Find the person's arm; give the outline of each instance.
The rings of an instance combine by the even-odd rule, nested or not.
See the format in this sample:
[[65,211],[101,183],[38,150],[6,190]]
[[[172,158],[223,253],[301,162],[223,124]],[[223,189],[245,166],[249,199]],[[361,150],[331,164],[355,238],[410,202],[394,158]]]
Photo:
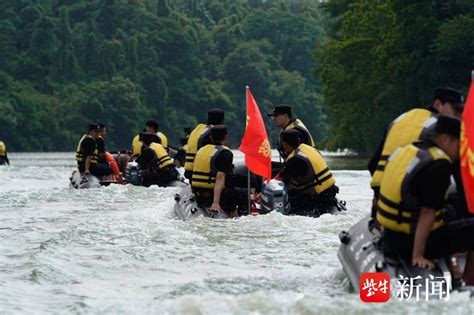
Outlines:
[[386,136],[387,136],[387,132],[386,131],[382,139],[382,140],[373,155],[368,164],[368,169],[371,175],[375,174],[376,168],[381,158],[382,153],[385,142]]
[[225,185],[225,179],[226,175],[224,172],[218,171],[216,177],[216,182],[214,188],[214,199],[212,204],[210,210],[220,212],[222,212],[222,209],[220,205],[220,197]]
[[87,155],[85,162],[85,174],[90,174],[90,168],[92,156],[91,155]]
[[434,264],[430,261],[424,257],[425,249],[427,241],[432,229],[435,219],[436,215],[436,211],[432,208],[422,207],[420,213],[417,223],[414,239],[414,243],[412,255],[412,264],[423,268],[427,268],[432,270],[434,268]]

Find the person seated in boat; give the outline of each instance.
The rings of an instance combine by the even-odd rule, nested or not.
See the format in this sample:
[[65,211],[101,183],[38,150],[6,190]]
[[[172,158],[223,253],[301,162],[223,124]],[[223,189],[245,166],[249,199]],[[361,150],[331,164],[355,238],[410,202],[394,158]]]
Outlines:
[[301,142],[300,133],[296,130],[291,128],[282,132],[280,140],[282,148],[287,158],[285,159],[284,166],[279,176],[288,186],[289,190],[289,200],[291,207],[291,214],[315,216],[338,209],[338,203],[336,196],[339,190],[335,183],[335,179],[326,162],[318,150],[306,144]]
[[91,174],[97,177],[101,177],[109,175],[113,173],[112,169],[105,163],[99,163],[99,154],[97,145],[96,141],[100,135],[100,128],[99,124],[91,123],[89,127],[88,133],[84,135],[79,142],[76,151],[76,160],[78,164],[78,168],[80,172],[86,175],[90,175]]
[[[158,137],[158,142],[154,142],[161,144],[168,152],[168,140],[166,136],[166,135],[159,131],[159,125],[156,121],[152,120],[150,120],[146,122],[145,127],[142,132],[155,133]],[[138,134],[133,138],[132,143],[132,157],[136,157],[141,154],[142,143],[140,140],[140,134]]]
[[4,165],[5,163],[9,165],[10,164],[9,161],[7,153],[7,149],[5,143],[2,141],[0,141],[0,165]]
[[[426,108],[414,108],[400,115],[394,120],[390,124],[382,140],[368,164],[368,169],[372,176],[370,184],[374,194],[372,212],[372,216],[375,216],[376,207],[381,181],[383,177],[385,166],[390,155],[399,147],[418,141],[431,138],[436,121],[438,116],[442,114],[460,117],[464,109],[464,99],[462,94],[458,91],[449,87],[438,87],[433,92],[433,100],[430,106]],[[453,166],[453,174],[455,177],[457,186],[460,190],[457,196],[460,207],[465,202],[460,175],[456,162]]]
[[[246,212],[247,204],[247,190],[243,188],[237,188],[232,184],[233,154],[231,150],[227,147],[228,139],[227,128],[223,125],[217,125],[210,129],[212,143],[204,146],[198,151],[194,160],[192,183],[192,190],[199,206],[208,208],[212,211],[217,212],[224,212],[229,216],[235,216]],[[238,208],[238,213],[235,212]]]
[[[274,107],[273,111],[266,116],[270,116],[273,122],[276,127],[280,128],[280,136],[281,138],[281,133],[287,130],[292,129],[296,130],[300,138],[300,142],[315,148],[315,143],[309,131],[300,119],[293,118],[292,113],[292,107],[288,105],[281,104]],[[279,142],[278,149],[283,158],[285,157],[285,153]]]
[[224,123],[225,113],[222,109],[214,108],[208,111],[207,116],[207,124],[202,123],[198,124],[190,134],[187,143],[187,149],[185,163],[185,176],[191,183],[192,179],[192,176],[194,161],[197,151],[202,147],[208,144],[211,144],[210,133],[210,129],[215,125],[221,125]]
[[[404,258],[411,261],[414,266],[433,269],[434,265],[431,259],[440,258],[446,258],[455,253],[474,250],[474,218],[451,221],[446,223],[444,219],[444,208],[448,189],[450,185],[451,165],[459,156],[460,120],[456,117],[441,115],[438,119],[431,139],[422,141],[407,145],[396,150],[390,157],[384,171],[377,206],[376,219],[383,228],[382,238],[385,255]],[[468,255],[463,278],[470,285],[474,284],[474,255]]]
[[162,145],[157,142],[161,141],[156,133],[145,132],[140,134],[140,141],[143,143],[141,153],[137,158],[136,161],[140,166],[143,180],[141,185],[148,187],[151,185],[167,186],[174,181],[179,180],[179,174],[175,168],[172,160]]

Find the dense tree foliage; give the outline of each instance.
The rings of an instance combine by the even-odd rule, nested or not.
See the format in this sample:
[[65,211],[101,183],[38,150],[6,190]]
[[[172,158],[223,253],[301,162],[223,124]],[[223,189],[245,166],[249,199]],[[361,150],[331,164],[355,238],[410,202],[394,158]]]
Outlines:
[[[254,0],[4,0],[0,2],[0,136],[12,150],[73,150],[80,136],[90,121],[105,122],[109,129],[107,143],[109,148],[128,148],[133,135],[141,129],[145,120],[155,118],[175,144],[182,133],[182,127],[191,126],[204,119],[207,108],[220,107],[227,111],[226,122],[230,128],[234,145],[238,144],[245,125],[245,85],[249,85],[264,113],[279,102],[293,105],[318,140],[324,139],[326,129],[326,122],[318,80],[312,75],[316,65],[312,55],[316,46],[324,42],[325,34],[324,19],[317,1],[308,0],[282,0],[276,1]],[[461,20],[444,27],[445,32],[457,31]],[[439,52],[450,49],[442,42],[436,42]],[[269,125],[272,135],[276,135],[274,128]]]
[[316,54],[321,65],[317,72],[321,79],[323,95],[330,114],[330,136],[327,144],[333,147],[350,147],[362,152],[369,152],[378,144],[388,123],[400,113],[412,107],[425,106],[431,102],[432,89],[437,86],[451,86],[466,92],[470,79],[470,72],[474,67],[474,2],[470,0],[421,0],[417,1],[397,0],[372,1],[367,0],[329,0],[324,6],[333,18],[329,32],[330,39]]

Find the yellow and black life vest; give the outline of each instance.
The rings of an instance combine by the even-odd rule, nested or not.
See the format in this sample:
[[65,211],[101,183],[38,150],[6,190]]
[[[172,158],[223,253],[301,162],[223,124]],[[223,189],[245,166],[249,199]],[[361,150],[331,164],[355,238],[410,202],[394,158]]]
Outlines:
[[388,129],[381,156],[371,180],[371,187],[377,189],[380,187],[384,171],[385,166],[390,155],[399,147],[413,143],[420,140],[428,139],[433,134],[435,125],[437,121],[437,115],[426,109],[417,108],[409,111],[401,115],[391,123]]
[[[142,148],[143,143],[139,140],[139,135],[137,135],[133,138],[132,143],[132,156],[136,156],[140,155]],[[166,150],[168,150],[168,140],[166,136],[162,133],[161,132],[157,132],[157,136],[160,138],[161,144],[164,148]]]
[[297,178],[290,179],[290,183],[303,193],[314,194],[320,194],[335,184],[335,180],[326,162],[317,149],[305,144],[300,144],[287,158],[285,161],[286,163],[295,158],[303,160],[307,165],[307,175]]
[[315,143],[309,131],[300,119],[294,119],[290,124],[280,131],[282,132],[289,129],[293,129],[300,130],[308,134],[309,143],[305,143],[305,144],[315,147]]
[[132,143],[132,154],[133,156],[137,156],[140,155],[142,147],[142,143],[139,139],[139,135],[137,135],[133,138]]
[[156,156],[156,159],[155,170],[160,170],[166,167],[174,164],[172,160],[163,146],[160,144],[152,142],[149,147],[153,150]]
[[0,156],[5,157],[7,153],[6,146],[4,142],[2,141],[0,141]]
[[216,145],[208,144],[201,148],[197,153],[195,158],[194,163],[192,178],[192,187],[199,188],[209,189],[213,189],[215,185],[217,171],[215,165],[215,160],[218,155],[224,150],[231,150],[227,147],[222,145]]
[[158,133],[157,131],[157,134],[161,141],[161,145],[162,145],[164,149],[168,151],[168,141],[167,137],[163,133],[159,131]]
[[192,172],[193,170],[195,157],[197,152],[204,144],[204,140],[210,132],[212,125],[198,124],[194,130],[191,133],[188,139],[185,163],[185,170]]
[[97,164],[99,159],[98,150],[97,145],[94,138],[91,136],[87,134],[85,134],[80,140],[76,150],[76,161],[79,163],[85,163],[86,159],[86,157],[83,150],[82,143],[84,139],[89,138],[93,139],[95,144],[95,148],[93,153],[91,157],[91,164]]
[[[390,157],[386,166],[380,189],[380,193],[377,205],[377,210],[376,219],[381,225],[390,230],[407,234],[414,234],[420,209],[417,198],[410,191],[410,186],[415,176],[425,167],[430,163],[434,161],[444,159],[451,162],[450,158],[440,148],[433,146],[426,148],[421,148],[413,144],[411,144],[396,150]],[[431,230],[435,230],[444,224],[443,217],[443,209],[437,209],[436,214],[436,219]]]

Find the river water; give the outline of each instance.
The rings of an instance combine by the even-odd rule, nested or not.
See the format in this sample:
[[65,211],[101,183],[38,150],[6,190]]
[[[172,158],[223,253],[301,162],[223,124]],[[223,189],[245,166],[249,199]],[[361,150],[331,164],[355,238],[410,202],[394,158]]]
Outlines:
[[368,172],[364,171],[365,160],[343,156],[326,156],[341,190],[340,197],[348,202],[348,211],[337,215],[324,215],[320,218],[290,217],[277,214],[228,220],[201,219],[185,222],[177,220],[172,213],[176,188],[147,188],[116,185],[93,190],[76,190],[69,188],[68,178],[74,167],[74,153],[11,153],[11,167],[0,167],[0,314],[23,313],[51,314],[56,313],[223,314],[365,314],[374,312],[392,314],[474,314],[474,305],[465,294],[453,293],[449,301],[405,302],[394,300],[380,304],[364,304],[352,290],[337,258],[338,232],[348,228],[369,212],[371,197]]

